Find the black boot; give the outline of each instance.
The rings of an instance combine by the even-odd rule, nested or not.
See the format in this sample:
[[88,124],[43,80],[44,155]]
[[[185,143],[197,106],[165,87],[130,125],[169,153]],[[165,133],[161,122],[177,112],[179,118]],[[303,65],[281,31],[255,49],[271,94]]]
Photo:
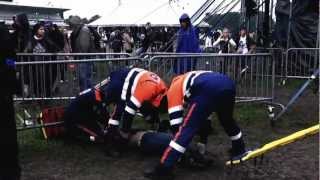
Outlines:
[[158,164],[157,166],[152,169],[147,170],[144,172],[144,176],[152,180],[173,180],[174,178],[174,177],[173,173],[172,168],[165,167],[161,164]]
[[242,154],[246,152],[245,145],[243,139],[244,138],[241,138],[237,140],[233,140],[232,143],[232,148],[230,154],[231,152],[231,157],[237,156]]
[[193,169],[202,170],[211,166],[213,162],[213,160],[207,156],[203,154],[200,153],[197,149],[192,147],[193,146],[189,146],[189,148],[186,152],[181,158],[179,162],[179,165],[183,166],[181,167],[189,168]]
[[240,139],[232,141],[232,149],[230,151],[230,159],[233,160],[240,160],[244,157],[251,152],[251,150],[247,150],[245,147],[245,145],[242,138],[240,138]]

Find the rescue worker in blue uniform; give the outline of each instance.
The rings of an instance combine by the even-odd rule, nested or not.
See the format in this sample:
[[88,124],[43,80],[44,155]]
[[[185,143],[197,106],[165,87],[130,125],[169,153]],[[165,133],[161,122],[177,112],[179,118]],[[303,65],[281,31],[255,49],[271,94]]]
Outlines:
[[[108,128],[107,126],[108,136],[112,139],[114,136],[118,140],[126,137],[131,128],[133,119],[135,114],[139,110],[146,116],[152,116],[148,119],[158,119],[158,113],[156,109],[160,106],[162,98],[166,94],[167,88],[164,82],[154,73],[138,68],[122,68],[124,69],[117,70],[111,73],[105,84],[99,86],[99,88],[95,88],[84,91],[77,99],[73,101],[67,110],[66,119],[70,124],[74,124],[73,119],[84,119],[85,117],[89,119],[95,113],[90,113],[94,107],[98,105],[104,109],[112,103],[114,106],[114,111],[111,115],[111,117],[108,121]],[[67,115],[72,113],[72,117]],[[121,126],[121,135],[120,132],[120,124]],[[98,107],[94,110],[100,109]],[[165,102],[161,104],[167,104]],[[66,123],[66,124],[68,128],[68,123]]]
[[64,115],[64,120],[66,133],[69,138],[95,141],[99,140],[104,141],[105,132],[104,130],[109,118],[109,114],[107,110],[107,106],[108,101],[105,97],[104,93],[98,88],[92,88],[81,92],[70,104],[66,109]]
[[108,100],[115,104],[115,109],[109,120],[109,126],[108,130],[112,131],[119,128],[120,122],[122,122],[121,130],[126,134],[131,128],[133,119],[138,110],[145,106],[153,107],[149,109],[154,109],[154,113],[160,107],[162,100],[165,95],[167,91],[167,87],[163,81],[159,76],[154,73],[138,68],[134,68],[130,69],[123,69],[110,73],[110,80],[104,91]]
[[[225,75],[208,71],[192,71],[174,78],[167,93],[168,103],[168,108],[170,123],[177,131],[174,137],[163,154],[159,164],[151,171],[145,172],[145,176],[154,179],[173,179],[172,169],[181,156],[186,150],[198,130],[205,122],[212,112],[216,112],[219,120],[225,131],[230,138],[232,143],[231,156],[232,159],[239,159],[248,153],[245,148],[241,130],[235,121],[233,115],[236,91],[234,82],[230,78]],[[183,118],[183,111],[186,104],[188,108],[186,115]]]

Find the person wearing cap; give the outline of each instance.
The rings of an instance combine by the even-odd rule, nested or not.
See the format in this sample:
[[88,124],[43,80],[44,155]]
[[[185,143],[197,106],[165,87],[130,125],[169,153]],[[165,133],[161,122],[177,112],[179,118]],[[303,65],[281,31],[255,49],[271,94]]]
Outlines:
[[[90,29],[85,25],[83,23],[80,17],[78,16],[70,16],[67,22],[70,26],[72,30],[72,33],[70,38],[71,40],[71,45],[72,53],[95,53],[96,51],[95,45],[91,35]],[[93,64],[91,63],[81,63],[79,66],[80,71],[79,74],[79,81],[80,91],[87,89],[92,87],[92,78]]]
[[[177,40],[176,53],[200,53],[201,51],[199,41],[199,34],[198,30],[194,27],[193,27],[189,17],[187,14],[182,14],[182,15],[179,20],[180,22],[180,28],[177,34]],[[180,58],[174,65],[174,70],[176,74],[182,74],[186,72],[190,71],[195,68],[196,62],[192,60],[194,60],[195,59],[185,58]]]
[[[175,134],[164,152],[158,165],[151,172],[145,172],[145,176],[152,179],[158,179],[169,180],[174,178],[173,173],[173,167],[185,152],[197,132],[203,125],[212,112],[216,112],[220,123],[229,137],[232,143],[231,158],[233,160],[239,159],[249,153],[245,148],[241,130],[233,118],[233,113],[235,101],[235,96],[236,92],[235,83],[228,77],[226,75],[209,71],[193,71],[180,75],[174,78],[167,93],[168,111],[169,112],[170,124],[176,129]],[[184,113],[185,107],[188,107],[185,114]]]

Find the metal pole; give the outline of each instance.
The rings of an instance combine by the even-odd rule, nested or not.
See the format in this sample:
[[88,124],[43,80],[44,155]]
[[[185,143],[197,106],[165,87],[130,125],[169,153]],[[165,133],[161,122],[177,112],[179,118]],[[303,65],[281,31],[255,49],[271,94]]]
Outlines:
[[265,0],[264,13],[264,23],[263,27],[264,27],[263,31],[264,39],[264,47],[269,47],[269,29],[270,29],[269,25],[269,21],[270,15],[269,17],[270,0]]
[[274,4],[274,0],[271,0],[270,11],[270,26],[269,24],[270,27],[271,32],[270,30],[271,33],[273,29],[273,16]]
[[17,131],[21,131],[25,130],[34,129],[40,128],[51,127],[61,126],[65,123],[62,121],[58,121],[60,122],[55,122],[43,124],[34,125],[34,126],[19,127],[18,126]]
[[241,14],[240,19],[240,23],[241,21],[240,25],[241,27],[241,25],[247,23],[245,22],[246,20],[246,9],[245,0],[241,0],[241,11],[240,16]]
[[[258,35],[259,21],[259,11],[260,7],[258,5],[258,11],[257,9],[258,13],[256,15],[256,20],[255,24],[256,22],[255,33],[255,42],[258,43],[257,41],[258,39]],[[257,0],[257,4],[259,5],[260,4],[260,0]]]
[[[319,48],[320,46],[320,27],[319,18],[318,20],[318,30],[317,35],[316,48]],[[320,7],[319,9],[319,14],[320,12]]]
[[292,8],[293,4],[292,0],[290,0],[290,4],[289,17],[288,27],[287,36],[287,49],[291,48],[290,47],[290,43],[291,39],[290,40],[291,28],[292,14]]

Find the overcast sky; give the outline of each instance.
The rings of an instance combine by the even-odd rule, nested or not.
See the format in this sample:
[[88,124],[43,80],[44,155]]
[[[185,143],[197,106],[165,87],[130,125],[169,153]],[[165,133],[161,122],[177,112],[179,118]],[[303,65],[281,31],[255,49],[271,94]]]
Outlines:
[[[90,17],[95,14],[100,14],[104,15],[116,11],[120,7],[126,4],[130,4],[132,6],[131,11],[127,12],[129,15],[142,8],[145,9],[151,7],[146,7],[144,2],[152,3],[157,4],[165,2],[169,2],[169,0],[12,0],[20,4],[42,5],[46,5],[58,7],[72,9],[66,13],[66,15],[77,14],[83,17]],[[194,9],[198,9],[202,5],[205,0],[171,0],[171,4],[182,9],[184,8],[188,8],[192,7]],[[222,1],[228,1],[232,2],[232,0],[216,0],[216,4]]]
[[[129,15],[142,8],[149,8],[145,7],[143,2],[147,1],[149,2],[153,2],[157,4],[165,2],[170,0],[119,0],[104,0],[27,0],[29,1],[23,0],[13,0],[20,4],[43,5],[48,5],[58,7],[72,9],[66,13],[66,15],[77,14],[83,17],[90,17],[96,14],[100,14],[101,15],[111,13],[118,10],[116,9],[128,3],[132,6],[131,11],[127,12]],[[201,6],[198,4],[205,1],[202,0],[176,0],[180,6]]]
[[[171,4],[168,6],[169,0],[12,0],[15,2],[22,4],[44,6],[51,6],[55,7],[71,9],[65,13],[65,17],[68,17],[70,15],[77,15],[89,18],[97,14],[108,17],[116,14],[119,9],[123,10],[126,5],[127,7],[124,13],[129,17],[130,15],[137,14],[137,12],[140,12],[139,16],[142,18],[149,15],[159,7],[163,4],[167,3],[167,8],[173,8],[176,14],[181,14],[186,11],[191,15],[207,0],[171,0]],[[210,7],[211,9],[216,8],[219,3],[223,2],[227,4],[231,2],[235,2],[235,0],[216,0],[212,6]],[[233,11],[240,11],[240,6],[239,4]]]

